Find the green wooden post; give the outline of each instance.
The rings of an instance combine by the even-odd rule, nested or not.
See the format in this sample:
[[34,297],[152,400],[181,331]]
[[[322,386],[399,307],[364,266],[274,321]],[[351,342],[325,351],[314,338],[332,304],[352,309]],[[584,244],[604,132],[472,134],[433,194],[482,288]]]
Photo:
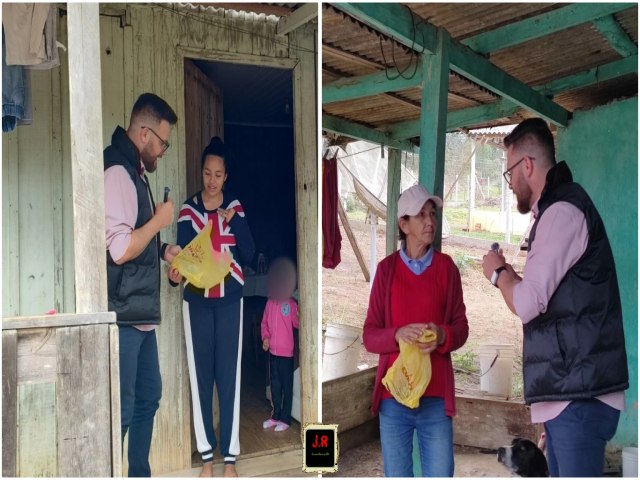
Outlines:
[[389,255],[397,249],[399,235],[397,223],[397,204],[400,191],[401,169],[401,150],[389,148],[387,177],[387,207],[386,230],[386,255]]
[[[444,168],[446,135],[447,103],[449,68],[449,59],[448,50],[449,40],[447,31],[439,29],[437,35],[437,42],[435,54],[423,54],[423,76],[421,118],[421,135],[419,165],[419,183],[425,186],[431,193],[443,197]],[[441,245],[442,223],[442,212],[438,210],[438,226],[434,243],[434,247],[439,250]]]

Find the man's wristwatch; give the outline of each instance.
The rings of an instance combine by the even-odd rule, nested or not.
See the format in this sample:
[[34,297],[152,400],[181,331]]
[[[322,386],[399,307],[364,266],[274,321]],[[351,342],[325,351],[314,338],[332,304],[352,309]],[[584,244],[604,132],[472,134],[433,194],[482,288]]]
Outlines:
[[496,287],[498,287],[497,283],[499,276],[502,271],[506,270],[506,266],[501,266],[494,270],[490,282]]

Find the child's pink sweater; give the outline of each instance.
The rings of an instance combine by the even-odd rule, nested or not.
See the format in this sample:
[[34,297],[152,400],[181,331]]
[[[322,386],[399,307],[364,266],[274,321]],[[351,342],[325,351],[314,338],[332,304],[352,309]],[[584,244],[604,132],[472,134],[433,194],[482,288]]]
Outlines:
[[294,349],[294,345],[293,328],[299,328],[298,310],[296,301],[292,298],[285,301],[280,301],[269,299],[266,304],[261,325],[261,332],[262,340],[269,339],[269,351],[274,355],[284,357],[293,357]]

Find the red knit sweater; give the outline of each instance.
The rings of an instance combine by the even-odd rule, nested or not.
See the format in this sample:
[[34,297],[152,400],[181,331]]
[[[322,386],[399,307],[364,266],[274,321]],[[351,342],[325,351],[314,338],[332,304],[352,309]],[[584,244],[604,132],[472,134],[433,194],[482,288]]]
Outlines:
[[446,331],[445,342],[431,354],[433,370],[432,381],[425,394],[429,396],[443,396],[445,401],[445,413],[449,416],[455,416],[455,396],[453,371],[450,352],[459,348],[466,342],[468,335],[468,326],[459,271],[448,255],[434,251],[432,265],[419,277],[409,271],[397,252],[383,259],[378,266],[371,291],[368,310],[363,331],[364,347],[370,352],[380,354],[371,408],[373,415],[377,414],[380,402],[386,390],[380,382],[399,353],[399,347],[395,339],[396,332],[399,327],[410,323],[434,321]]

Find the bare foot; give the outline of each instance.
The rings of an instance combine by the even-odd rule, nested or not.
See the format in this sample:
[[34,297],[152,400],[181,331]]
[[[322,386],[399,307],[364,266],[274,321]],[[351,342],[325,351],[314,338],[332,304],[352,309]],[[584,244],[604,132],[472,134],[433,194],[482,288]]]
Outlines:
[[238,477],[237,470],[236,472],[235,464],[225,464],[224,466],[223,477]]
[[213,462],[208,462],[203,464],[202,469],[199,475],[199,477],[213,477]]

